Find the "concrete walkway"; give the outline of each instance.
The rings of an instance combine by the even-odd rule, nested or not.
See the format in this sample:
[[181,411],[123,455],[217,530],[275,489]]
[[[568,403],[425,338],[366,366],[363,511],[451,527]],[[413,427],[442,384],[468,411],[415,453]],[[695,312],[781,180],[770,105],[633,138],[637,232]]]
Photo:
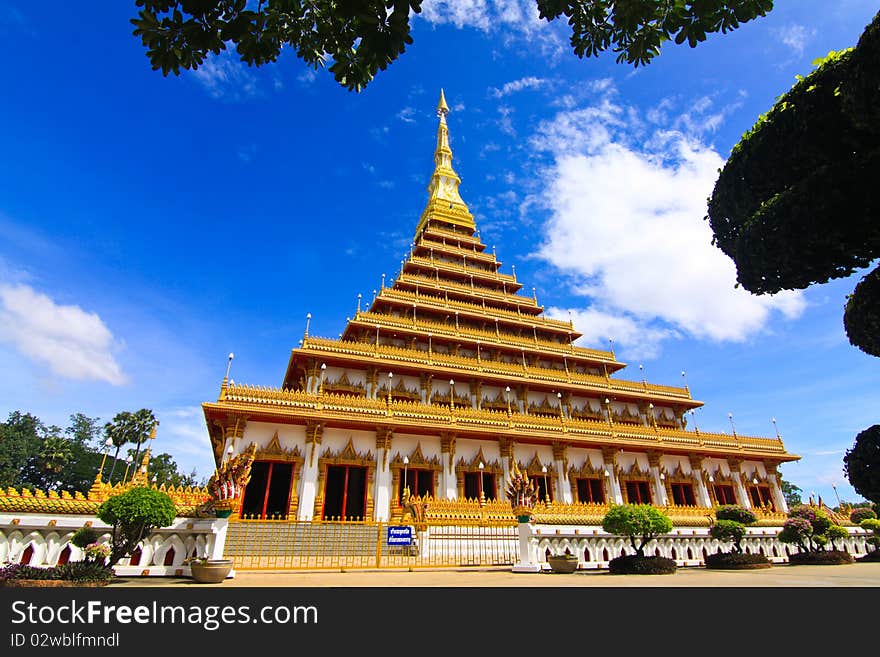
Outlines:
[[125,578],[113,583],[111,587],[186,587],[190,586],[247,587],[556,587],[866,587],[880,587],[880,563],[856,563],[847,565],[815,566],[781,564],[768,569],[745,571],[724,571],[701,568],[680,568],[674,575],[612,575],[605,571],[580,571],[574,574],[530,573],[514,573],[508,568],[472,568],[402,571],[389,570],[349,571],[241,571],[221,584],[211,585],[197,584],[187,578]]

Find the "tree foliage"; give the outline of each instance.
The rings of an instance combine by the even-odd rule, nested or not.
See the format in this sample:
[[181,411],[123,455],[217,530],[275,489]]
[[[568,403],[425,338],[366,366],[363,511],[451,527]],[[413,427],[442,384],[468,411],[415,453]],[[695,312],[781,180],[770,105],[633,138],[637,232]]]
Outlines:
[[744,553],[741,542],[747,532],[747,526],[757,522],[757,516],[750,510],[738,505],[726,505],[718,507],[715,511],[716,522],[712,524],[709,530],[710,536],[721,541],[733,541],[733,553]]
[[[829,54],[812,73],[801,79],[741,138],[721,172],[708,205],[708,216],[717,246],[736,262],[738,282],[749,291],[760,294],[800,288],[849,275],[871,264],[880,254],[880,224],[877,220],[880,202],[880,96],[880,14],[876,15],[853,49]],[[878,356],[877,312],[880,288],[874,275],[862,282],[848,301],[846,327],[851,343],[867,352]]]
[[152,411],[144,408],[134,412],[124,411],[118,413],[112,420],[104,425],[104,435],[111,440],[112,445],[116,447],[113,464],[107,481],[111,484],[116,467],[120,449],[130,442],[137,446],[135,452],[132,456],[132,462],[138,467],[138,455],[141,445],[149,436],[154,426],[158,423]]
[[789,515],[777,537],[780,541],[797,545],[799,549],[805,552],[811,552],[824,551],[829,542],[834,549],[834,541],[849,535],[844,528],[834,524],[823,509],[809,505],[801,505],[790,510]]
[[880,503],[880,425],[874,425],[857,434],[853,448],[847,451],[844,457],[844,471],[850,483],[857,492],[865,498],[875,503]]
[[[603,519],[602,526],[607,533],[628,537],[637,556],[644,557],[644,548],[647,543],[658,536],[668,533],[672,528],[672,522],[666,515],[651,505],[613,505]],[[635,542],[638,537],[639,543]]]
[[[44,425],[37,416],[17,411],[10,413],[5,423],[0,421],[0,489],[9,487],[86,493],[94,482],[103,460],[105,447],[102,441],[101,428],[98,418],[91,418],[81,413],[72,414],[67,429]],[[192,486],[200,485],[196,472],[182,474],[170,454],[151,455],[149,469],[151,478],[155,475],[157,485]],[[121,478],[126,466],[126,462],[109,455],[104,472],[115,468]]]
[[792,483],[780,477],[780,487],[787,506],[790,508],[801,504],[803,489]]
[[[277,61],[284,47],[293,50],[297,56],[315,69],[332,60],[329,70],[340,85],[359,92],[412,44],[410,16],[421,12],[422,0],[261,0],[257,3],[240,0],[135,0],[139,15],[132,20],[135,36],[140,37],[154,70],[161,69],[164,75],[202,66],[210,54],[216,55],[233,46],[242,62],[255,66]],[[757,17],[763,16],[773,8],[773,0],[719,0],[714,2],[671,0],[536,0],[540,16],[548,21],[563,18],[571,27],[570,43],[577,57],[594,57],[609,49],[618,54],[617,60],[638,66],[649,63],[667,40],[694,47],[713,33],[728,32]]]
[[97,515],[102,521],[112,526],[110,565],[116,564],[120,559],[131,554],[142,540],[148,537],[153,529],[170,525],[176,516],[176,507],[169,496],[159,491],[143,487],[129,489],[123,493],[109,498],[98,508]]

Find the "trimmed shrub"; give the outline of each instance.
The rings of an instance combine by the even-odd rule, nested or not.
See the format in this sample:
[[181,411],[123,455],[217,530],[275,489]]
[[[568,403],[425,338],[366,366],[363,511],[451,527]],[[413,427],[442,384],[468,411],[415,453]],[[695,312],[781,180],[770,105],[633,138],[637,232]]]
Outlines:
[[102,521],[113,526],[109,564],[114,565],[123,557],[131,555],[141,541],[149,536],[154,528],[170,525],[176,516],[176,507],[168,495],[160,491],[139,486],[107,500],[99,507],[97,514]]
[[74,533],[69,542],[82,550],[83,550],[89,545],[98,541],[100,537],[100,533],[96,530],[90,527],[82,527]]
[[863,520],[876,519],[877,515],[872,508],[864,507],[859,507],[861,508],[854,509],[850,515],[850,519],[854,524],[859,525]]
[[757,521],[757,516],[750,510],[738,505],[726,505],[718,507],[715,511],[715,516],[719,521],[723,520],[736,522],[745,525],[751,525]]
[[[628,537],[633,548],[636,552],[636,556],[644,557],[644,548],[647,543],[658,536],[668,533],[672,528],[672,522],[666,515],[651,505],[627,505],[613,505],[603,519],[602,526],[607,533]],[[639,542],[635,541],[639,537]]]
[[743,523],[727,519],[720,519],[709,528],[709,532],[710,536],[718,540],[727,542],[729,541],[734,543],[733,553],[743,553],[741,542],[746,534],[746,527]]
[[793,565],[835,565],[853,563],[854,559],[849,553],[838,550],[823,550],[819,551],[800,552],[790,555],[789,559],[789,563]]
[[677,567],[675,561],[664,557],[654,556],[650,557],[637,555],[627,555],[612,559],[609,563],[609,570],[611,574],[674,574]]
[[708,555],[705,559],[705,564],[708,569],[751,569],[766,568],[773,565],[763,554],[758,554],[738,553],[734,552],[728,553],[719,552],[714,554]]

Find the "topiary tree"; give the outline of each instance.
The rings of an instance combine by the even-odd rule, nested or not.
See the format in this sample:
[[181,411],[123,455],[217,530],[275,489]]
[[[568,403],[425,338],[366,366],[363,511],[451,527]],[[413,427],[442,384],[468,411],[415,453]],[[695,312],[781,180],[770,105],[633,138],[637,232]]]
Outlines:
[[835,541],[847,538],[849,536],[849,532],[843,527],[839,525],[832,525],[828,529],[825,534],[833,550],[837,549],[835,545]]
[[709,529],[709,535],[721,541],[730,541],[734,543],[733,552],[743,553],[741,542],[746,534],[746,526],[752,524],[757,521],[757,517],[751,510],[735,505],[726,505],[717,508],[715,513],[717,520]]
[[880,425],[874,425],[856,435],[854,447],[847,451],[844,457],[844,471],[850,483],[856,491],[865,498],[875,503],[880,503]]
[[779,540],[783,542],[796,544],[802,551],[809,552],[824,551],[829,543],[834,550],[834,541],[845,537],[849,534],[844,528],[834,524],[823,509],[807,505],[801,505],[790,510],[789,517],[778,536]]
[[110,565],[116,564],[122,557],[129,556],[143,539],[149,536],[154,528],[170,525],[176,516],[176,507],[169,496],[159,491],[143,487],[133,488],[102,503],[97,512],[98,517],[104,522],[112,526]]
[[782,529],[776,537],[782,542],[795,545],[801,550],[805,552],[810,551],[808,544],[812,536],[813,531],[811,523],[803,517],[794,517],[786,520]]
[[880,553],[880,519],[874,518],[868,518],[860,522],[860,527],[865,530],[873,532],[874,535],[867,538],[867,543],[874,547],[873,553]]
[[[880,13],[866,28],[855,48],[829,54],[813,72],[799,80],[740,140],[721,171],[707,209],[715,244],[736,263],[738,283],[751,292],[763,294],[802,288],[849,275],[876,262],[880,252],[880,224],[876,220],[880,199],[876,182],[880,172],[880,88],[876,83],[880,70]],[[876,269],[855,288],[846,305],[845,328],[851,344],[874,356],[880,356],[880,303],[880,269]]]
[[853,510],[850,515],[850,519],[854,524],[859,525],[863,520],[876,519],[877,516],[874,510],[868,507],[861,507]]
[[100,537],[100,533],[96,530],[90,527],[82,527],[74,533],[69,542],[81,550],[83,550],[89,545],[98,541]]
[[613,505],[602,520],[602,528],[608,533],[628,537],[637,556],[644,557],[644,548],[647,543],[658,536],[668,533],[672,528],[672,522],[666,515],[651,505],[627,505]]

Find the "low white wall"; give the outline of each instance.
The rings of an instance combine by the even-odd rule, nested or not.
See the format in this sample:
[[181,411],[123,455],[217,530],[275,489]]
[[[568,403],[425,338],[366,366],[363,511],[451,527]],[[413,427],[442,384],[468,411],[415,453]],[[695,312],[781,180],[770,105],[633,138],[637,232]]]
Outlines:
[[[115,568],[116,575],[124,576],[190,576],[190,568],[182,564],[190,555],[221,560],[229,520],[216,518],[176,518],[171,526],[155,530],[141,545],[141,555],[137,563],[131,566],[129,557],[123,558]],[[82,551],[69,542],[74,533],[88,524],[102,535],[101,541],[109,542],[112,528],[93,516],[10,513],[0,514],[0,563],[19,562],[30,546],[32,550],[29,566],[56,566],[62,552],[69,546],[69,562],[83,559]],[[170,565],[164,565],[170,552],[173,556],[168,559]]]
[[[568,552],[578,557],[579,569],[607,568],[609,560],[623,555],[635,553],[628,538],[609,534],[599,526],[542,525],[520,523],[519,528],[519,560],[512,569],[518,572],[538,572],[549,569],[546,558],[548,552],[553,555]],[[679,566],[703,566],[705,556],[719,551],[728,552],[734,544],[709,537],[708,528],[697,528],[677,528],[671,533],[650,541],[645,548],[645,555],[656,555],[674,559]],[[776,538],[780,527],[749,527],[742,543],[743,549],[753,553],[762,553],[773,563],[787,562],[789,555],[797,551],[796,547],[781,542]],[[855,557],[867,553],[866,532],[858,527],[848,527],[849,537],[835,541],[837,549],[844,549]]]

